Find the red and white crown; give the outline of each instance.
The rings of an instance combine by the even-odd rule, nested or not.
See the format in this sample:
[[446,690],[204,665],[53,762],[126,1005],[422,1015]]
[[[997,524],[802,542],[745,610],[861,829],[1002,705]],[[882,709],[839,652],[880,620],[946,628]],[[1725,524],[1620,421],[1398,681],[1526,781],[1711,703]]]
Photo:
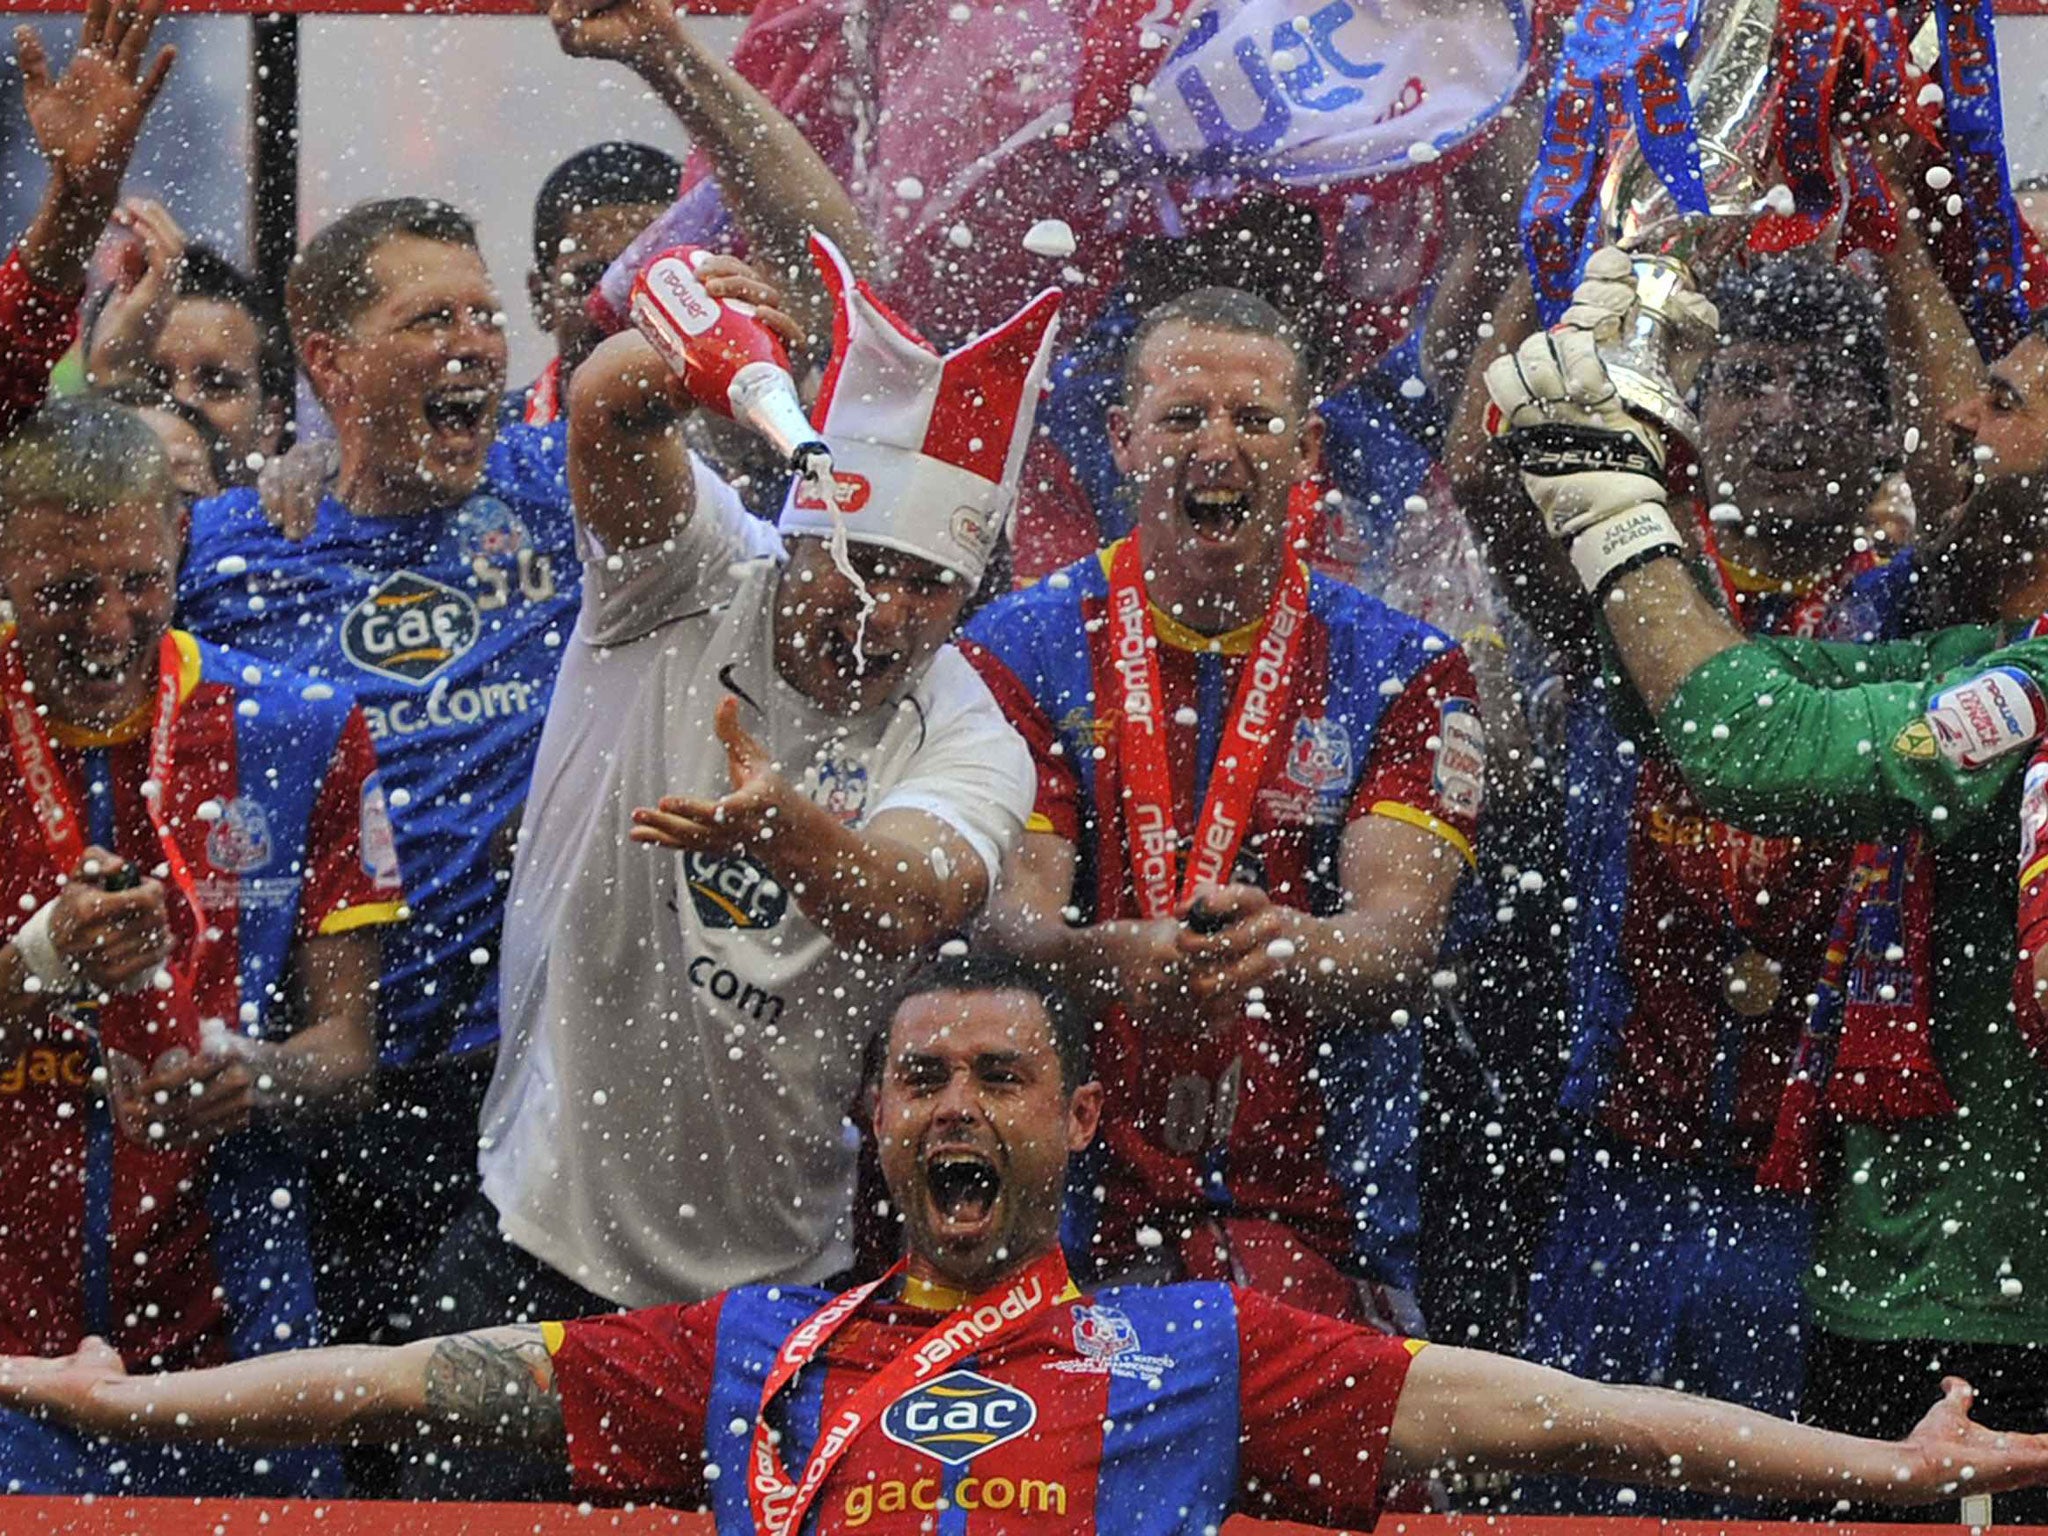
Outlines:
[[[1006,322],[943,356],[877,299],[828,240],[813,233],[810,251],[835,305],[833,353],[811,419],[831,450],[846,534],[852,540],[894,548],[954,570],[971,583],[978,583],[1009,518],[1054,342],[1061,291],[1045,289]],[[833,516],[807,478],[795,477],[778,523],[785,535],[830,536]]]

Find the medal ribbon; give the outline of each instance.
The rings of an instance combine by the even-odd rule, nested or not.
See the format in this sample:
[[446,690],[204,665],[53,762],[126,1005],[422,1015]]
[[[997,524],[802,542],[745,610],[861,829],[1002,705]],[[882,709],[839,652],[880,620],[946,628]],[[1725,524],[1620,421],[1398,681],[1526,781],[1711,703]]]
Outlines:
[[854,1393],[822,1428],[800,1482],[791,1483],[767,1427],[770,1406],[778,1395],[875,1292],[905,1271],[908,1259],[901,1260],[879,1279],[836,1296],[793,1331],[777,1353],[766,1379],[751,1442],[748,1495],[755,1529],[762,1536],[787,1536],[798,1531],[823,1484],[857,1437],[899,1396],[960,1358],[992,1348],[1024,1331],[1057,1305],[1069,1287],[1065,1258],[1056,1246],[1013,1280],[1001,1282],[941,1318]]
[[[4,693],[8,729],[17,768],[32,797],[34,814],[51,858],[64,875],[75,875],[88,846],[23,669],[16,639],[0,647],[0,693]],[[187,965],[171,970],[178,990],[189,990],[209,942],[209,926],[193,874],[164,812],[173,766],[173,736],[180,705],[182,657],[173,635],[166,633],[160,643],[156,695],[149,750],[149,785],[145,787],[145,806],[172,883],[193,918],[194,936]]]
[[1108,573],[1113,662],[1123,689],[1118,741],[1122,783],[1121,794],[1132,876],[1141,913],[1148,918],[1164,917],[1202,885],[1226,883],[1249,823],[1252,803],[1274,740],[1291,704],[1294,664],[1308,616],[1309,584],[1305,567],[1290,551],[1277,580],[1270,606],[1245,663],[1198,820],[1187,868],[1176,890],[1175,871],[1179,842],[1167,749],[1162,686],[1139,537],[1134,532],[1117,547]]

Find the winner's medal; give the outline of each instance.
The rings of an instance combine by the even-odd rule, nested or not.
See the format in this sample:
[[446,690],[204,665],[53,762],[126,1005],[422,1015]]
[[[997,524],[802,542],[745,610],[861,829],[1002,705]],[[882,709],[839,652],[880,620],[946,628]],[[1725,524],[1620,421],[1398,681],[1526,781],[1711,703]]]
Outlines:
[[1774,1009],[1783,988],[1783,964],[1751,946],[1738,955],[1723,970],[1723,998],[1733,1012],[1745,1019],[1763,1018]]

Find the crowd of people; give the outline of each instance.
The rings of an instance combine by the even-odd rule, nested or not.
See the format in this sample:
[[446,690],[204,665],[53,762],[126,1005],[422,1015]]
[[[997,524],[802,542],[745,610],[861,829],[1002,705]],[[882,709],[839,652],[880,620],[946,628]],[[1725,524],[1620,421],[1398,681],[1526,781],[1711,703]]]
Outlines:
[[[403,193],[350,207],[303,241],[276,314],[252,279],[122,182],[140,125],[176,63],[150,41],[162,0],[95,0],[61,67],[30,28],[15,43],[47,187],[0,274],[0,1168],[0,1489],[10,1492],[661,1498],[714,1509],[724,1530],[992,1528],[1212,1529],[1229,1510],[1362,1526],[1382,1507],[1840,1516],[2000,1490],[2000,1521],[2047,1515],[2048,1463],[2048,847],[2048,325],[1988,333],[1918,208],[1871,249],[1748,254],[1661,299],[1692,420],[1671,431],[1628,409],[1605,360],[1646,302],[1628,256],[1596,249],[1549,327],[1498,209],[1523,186],[1562,16],[1404,45],[1470,95],[1471,133],[1340,189],[1286,168],[1323,141],[1275,138],[1257,166],[1172,149],[1222,118],[1197,104],[1221,10],[1182,21],[1179,119],[1111,47],[1064,56],[1037,6],[995,7],[974,68],[935,82],[906,7],[872,37],[766,4],[727,63],[655,0],[553,0],[562,50],[627,66],[675,113],[694,156],[600,141],[548,173],[535,199],[528,297],[555,356],[515,388],[500,291],[461,208]],[[649,255],[688,242],[702,291],[785,346],[831,464],[831,495],[712,409],[618,301]],[[1295,106],[1377,112],[1342,1],[1271,40]],[[1856,162],[1899,188],[1947,185],[1942,138],[1903,120],[1863,124]],[[1066,68],[1083,82],[1073,118],[1026,135],[1035,83]],[[905,120],[980,90],[1001,110],[910,142]]]

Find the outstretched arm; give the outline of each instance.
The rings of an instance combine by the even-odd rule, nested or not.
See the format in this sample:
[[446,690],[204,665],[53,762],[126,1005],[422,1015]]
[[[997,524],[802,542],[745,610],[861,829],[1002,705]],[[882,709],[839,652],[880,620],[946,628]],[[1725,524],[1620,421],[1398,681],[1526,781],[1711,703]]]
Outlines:
[[75,1354],[58,1359],[19,1357],[0,1360],[0,1403],[93,1435],[263,1446],[371,1442],[424,1432],[446,1438],[480,1436],[545,1451],[565,1447],[563,1419],[551,1361],[539,1326],[510,1326],[430,1339],[395,1348],[356,1346],[287,1351],[204,1370],[129,1377],[113,1348],[92,1338]]
[[1519,1360],[1447,1346],[1432,1346],[1418,1353],[1409,1370],[1392,1425],[1387,1475],[1391,1479],[1451,1468],[1563,1474],[1751,1497],[1795,1499],[1848,1498],[1911,1506],[1963,1491],[1989,1493],[2048,1480],[2048,1436],[1996,1432],[1970,1421],[1971,1388],[1955,1377],[1944,1382],[1944,1395],[1903,1442],[1883,1442],[1798,1425],[1721,1401],[1653,1388],[1595,1383]]

